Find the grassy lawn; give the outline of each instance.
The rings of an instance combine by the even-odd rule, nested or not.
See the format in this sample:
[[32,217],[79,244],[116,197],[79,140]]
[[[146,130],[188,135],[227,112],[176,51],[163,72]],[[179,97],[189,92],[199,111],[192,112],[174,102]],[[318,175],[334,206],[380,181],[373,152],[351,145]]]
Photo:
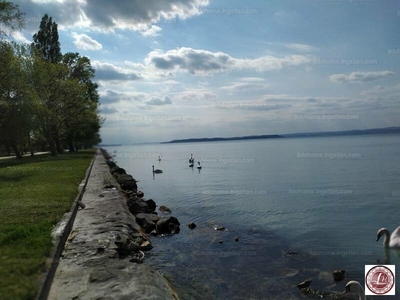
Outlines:
[[82,180],[94,154],[94,149],[71,154],[65,154],[54,157],[47,155],[41,155],[33,158],[25,157],[21,160],[12,159],[8,160],[0,160],[0,299],[34,299],[39,289],[39,276],[43,270],[45,258],[50,252],[52,246],[51,241],[51,231],[54,225],[58,222],[65,212],[69,211],[78,191],[78,185]]

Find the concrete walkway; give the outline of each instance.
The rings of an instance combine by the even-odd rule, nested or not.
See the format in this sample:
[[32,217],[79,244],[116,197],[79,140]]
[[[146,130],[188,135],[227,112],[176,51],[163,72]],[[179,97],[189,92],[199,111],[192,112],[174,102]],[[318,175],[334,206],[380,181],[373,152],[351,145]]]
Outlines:
[[[82,201],[87,207],[78,211],[74,224],[61,258],[50,290],[49,299],[179,299],[166,279],[159,273],[151,269],[145,262],[141,263],[142,255],[139,250],[149,248],[149,240],[134,220],[128,209],[124,200],[118,191],[114,188],[105,189],[104,184],[115,183],[102,155],[98,150]],[[122,255],[124,249],[129,253],[137,253],[137,257],[130,255]]]

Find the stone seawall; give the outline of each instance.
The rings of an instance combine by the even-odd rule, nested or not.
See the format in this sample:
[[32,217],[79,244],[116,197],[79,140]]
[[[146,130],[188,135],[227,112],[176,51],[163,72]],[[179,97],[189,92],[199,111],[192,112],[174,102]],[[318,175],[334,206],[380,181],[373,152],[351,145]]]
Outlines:
[[153,270],[144,263],[145,251],[152,249],[150,240],[141,227],[137,224],[126,203],[124,197],[119,190],[119,185],[111,174],[105,158],[99,149],[94,160],[92,172],[88,180],[85,193],[82,199],[85,208],[78,211],[72,230],[69,236],[63,252],[50,290],[49,299],[179,299],[169,282],[164,276]]

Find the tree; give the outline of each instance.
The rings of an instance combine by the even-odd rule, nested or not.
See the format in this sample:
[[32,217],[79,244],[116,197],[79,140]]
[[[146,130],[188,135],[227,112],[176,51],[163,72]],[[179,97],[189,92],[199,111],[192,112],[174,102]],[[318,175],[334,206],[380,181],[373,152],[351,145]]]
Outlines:
[[38,49],[42,54],[44,59],[54,63],[60,62],[62,57],[59,40],[58,30],[57,27],[58,27],[57,23],[53,22],[51,16],[50,18],[46,13],[42,18],[39,29],[38,33],[34,34],[33,37],[34,43],[33,41],[32,46]]
[[0,134],[0,138],[3,144],[12,146],[17,158],[22,158],[20,151],[20,146],[25,144],[26,138],[30,135],[30,131],[32,127],[32,116],[35,110],[36,96],[35,91],[29,83],[29,74],[26,68],[27,51],[24,47],[12,44],[3,41],[0,45]]
[[6,36],[9,31],[22,29],[24,25],[24,14],[19,10],[19,6],[10,2],[1,0],[0,3],[0,38]]
[[99,102],[99,96],[97,91],[98,85],[92,81],[95,75],[95,71],[91,65],[90,59],[84,56],[80,56],[79,53],[66,53],[63,57],[62,62],[69,69],[68,79],[73,79],[78,80],[79,83],[85,86],[85,90],[79,99],[81,108],[74,118],[66,122],[67,134],[67,142],[69,151],[73,152],[75,149],[74,144],[85,143],[93,145],[98,143],[100,140],[98,134],[100,128],[101,122],[100,118],[97,113]]

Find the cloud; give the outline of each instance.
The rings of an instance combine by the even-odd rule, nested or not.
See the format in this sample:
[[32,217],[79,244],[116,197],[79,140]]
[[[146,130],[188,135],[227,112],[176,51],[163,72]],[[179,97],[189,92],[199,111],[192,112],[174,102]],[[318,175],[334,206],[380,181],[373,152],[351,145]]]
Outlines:
[[28,40],[20,31],[15,31],[11,33],[11,35],[14,40],[15,41],[19,43],[29,44],[33,41]]
[[157,97],[152,97],[147,101],[146,102],[147,105],[154,106],[155,106],[171,105],[172,101],[168,96],[164,96],[162,99]]
[[279,70],[287,67],[305,64],[312,60],[308,57],[303,55],[288,55],[283,57],[265,56],[253,59],[235,58],[223,52],[212,52],[205,50],[201,50],[183,47],[165,52],[161,50],[155,50],[149,53],[145,60],[146,65],[153,65],[158,69],[166,71],[180,71],[187,72],[198,75],[207,75],[220,72],[225,73],[239,72],[254,73],[272,70]]
[[161,28],[155,25],[152,25],[151,28],[150,28],[142,33],[143,36],[149,36],[153,37],[158,36],[159,32],[163,31],[162,30]]
[[[108,0],[86,0],[42,1],[37,0],[32,2],[24,0],[20,5],[22,11],[29,12],[27,18],[42,16],[45,13],[49,13],[60,26],[60,28],[74,28],[78,27],[107,32],[112,32],[116,29],[125,29],[135,31],[147,36],[153,36],[162,30],[159,26],[153,26],[163,20],[170,20],[178,18],[185,19],[202,14],[201,8],[209,5],[209,0],[170,0],[166,1],[154,0],[119,0],[117,4]],[[36,23],[37,28],[40,21]]]
[[221,87],[221,89],[231,91],[246,91],[256,89],[262,89],[267,87],[269,86],[265,84],[255,83],[244,83],[240,82],[229,86],[225,86]]
[[316,48],[310,45],[304,44],[288,43],[290,44],[284,44],[284,46],[290,49],[295,50],[301,52],[310,52],[318,50],[318,48]]
[[145,101],[143,100],[149,96],[145,93],[129,92],[122,93],[111,90],[107,90],[103,92],[100,92],[100,100],[102,104],[106,104],[117,103],[122,101],[126,101],[130,102],[134,101],[135,102],[140,102]]
[[179,94],[182,100],[190,100],[194,101],[203,100],[210,100],[218,98],[216,97],[218,96],[209,91],[203,90],[191,90],[189,91],[185,91]]
[[109,107],[102,107],[100,111],[101,114],[110,114],[119,113],[119,111],[113,107],[107,108]]
[[340,83],[366,82],[377,80],[395,75],[395,73],[391,71],[378,71],[376,72],[353,72],[349,74],[338,74],[330,75],[329,77],[330,81]]
[[97,61],[93,61],[92,64],[96,71],[96,79],[99,80],[109,81],[122,80],[138,80],[142,79],[142,76],[138,73],[131,69],[122,67],[116,66],[110,63]]
[[262,78],[256,77],[243,77],[245,78],[241,78],[240,81],[247,82],[261,82],[266,81]]
[[102,50],[102,45],[98,42],[87,35],[85,34],[79,34],[75,32],[72,32],[72,36],[74,40],[74,44],[78,49],[87,50],[97,51]]

